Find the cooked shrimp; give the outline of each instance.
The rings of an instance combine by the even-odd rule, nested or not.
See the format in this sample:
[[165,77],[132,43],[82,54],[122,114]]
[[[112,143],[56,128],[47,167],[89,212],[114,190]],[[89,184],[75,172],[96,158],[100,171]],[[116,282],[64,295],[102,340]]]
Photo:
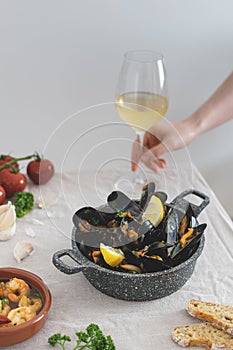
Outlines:
[[42,300],[39,298],[32,298],[31,300],[33,304],[29,306],[30,308],[36,312],[40,310],[42,306]]
[[36,312],[29,307],[18,307],[20,308],[16,308],[10,311],[7,317],[11,320],[11,325],[15,326],[23,323],[30,320],[34,317],[36,316]]
[[30,290],[29,286],[28,285],[24,280],[16,278],[14,278],[12,279],[6,283],[7,293],[8,298],[13,302],[19,302],[20,299],[24,296],[29,294]]
[[30,298],[28,298],[25,294],[20,300],[18,304],[19,307],[23,307],[27,306],[26,307],[30,306],[31,302]]
[[26,296],[23,296],[19,302],[18,305],[20,307],[29,307],[32,309],[30,310],[36,311],[36,312],[40,310],[42,306],[42,300],[39,298],[31,298],[31,299]]
[[9,300],[7,299],[3,299],[1,300],[0,301],[0,315],[7,316],[10,310],[11,310],[9,304]]

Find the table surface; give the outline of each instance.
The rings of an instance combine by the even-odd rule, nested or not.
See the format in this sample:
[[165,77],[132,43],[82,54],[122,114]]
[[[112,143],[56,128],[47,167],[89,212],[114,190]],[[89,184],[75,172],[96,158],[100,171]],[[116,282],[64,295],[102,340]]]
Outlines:
[[[37,202],[42,196],[47,204],[45,209],[35,209],[22,219],[18,219],[16,235],[9,241],[0,242],[0,265],[22,268],[33,272],[41,276],[51,290],[53,301],[47,322],[42,330],[32,338],[23,343],[10,347],[12,349],[49,349],[47,342],[48,337],[57,332],[65,333],[75,340],[75,332],[84,330],[89,323],[97,323],[105,333],[111,335],[118,350],[163,349],[175,350],[180,348],[171,339],[171,331],[176,326],[190,324],[196,322],[185,310],[188,300],[192,298],[221,303],[232,303],[233,277],[232,271],[233,245],[233,224],[215,195],[194,165],[181,165],[180,168],[169,167],[154,178],[158,189],[169,193],[169,201],[182,191],[186,189],[194,188],[208,195],[211,201],[209,206],[200,214],[199,223],[206,222],[208,226],[205,233],[206,240],[204,250],[197,262],[195,270],[190,280],[177,292],[163,299],[145,302],[128,302],[112,298],[97,291],[85,278],[82,273],[71,275],[66,275],[57,270],[52,263],[52,256],[54,252],[71,246],[72,214],[80,207],[87,204],[93,206],[99,205],[105,202],[107,194],[113,190],[113,182],[121,174],[120,170],[110,170],[98,176],[92,171],[80,172],[69,172],[58,174],[46,185],[40,187],[30,185],[29,190],[33,192]],[[16,262],[13,256],[13,249],[16,243],[23,240],[31,242],[36,250],[20,263]]]

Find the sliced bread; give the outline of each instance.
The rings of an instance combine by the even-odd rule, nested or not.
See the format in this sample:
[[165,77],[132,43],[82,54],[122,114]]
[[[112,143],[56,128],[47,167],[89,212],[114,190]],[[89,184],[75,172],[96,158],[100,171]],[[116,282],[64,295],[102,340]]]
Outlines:
[[210,322],[213,326],[228,333],[233,336],[233,306],[200,301],[198,300],[190,300],[188,304],[187,310],[190,315],[196,318],[206,321]]
[[182,326],[174,328],[172,335],[172,340],[182,347],[196,346],[203,347],[207,350],[219,350],[217,349],[226,350],[233,350],[233,338],[228,334],[222,331],[215,328],[209,323],[197,323],[199,324],[194,324],[187,326]]

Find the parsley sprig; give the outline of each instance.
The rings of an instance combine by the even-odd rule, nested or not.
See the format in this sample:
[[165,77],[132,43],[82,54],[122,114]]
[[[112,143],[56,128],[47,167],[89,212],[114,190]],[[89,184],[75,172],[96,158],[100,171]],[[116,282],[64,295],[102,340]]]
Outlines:
[[69,336],[63,335],[63,336],[59,333],[57,333],[55,334],[48,339],[48,343],[53,347],[58,344],[63,350],[65,350],[65,344],[66,342],[70,342],[71,340]]
[[[86,332],[78,332],[76,333],[77,339],[76,345],[73,350],[82,350],[86,349],[93,350],[116,350],[115,346],[112,339],[109,335],[105,337],[103,333],[100,329],[98,325],[94,324],[90,324],[86,329]],[[53,347],[58,344],[64,350],[65,350],[65,343],[71,341],[70,337],[65,335],[62,335],[59,333],[52,335],[48,340],[48,343]]]

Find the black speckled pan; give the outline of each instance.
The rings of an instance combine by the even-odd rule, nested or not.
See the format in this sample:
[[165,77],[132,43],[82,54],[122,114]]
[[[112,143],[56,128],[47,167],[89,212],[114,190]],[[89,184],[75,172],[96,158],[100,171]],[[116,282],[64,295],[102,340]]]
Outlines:
[[[94,263],[84,256],[79,249],[75,239],[76,231],[74,227],[72,234],[72,249],[64,249],[57,252],[53,255],[53,263],[61,272],[68,274],[74,274],[82,271],[89,282],[98,290],[112,297],[129,301],[147,301],[165,297],[179,290],[187,281],[191,276],[195,267],[197,259],[202,252],[204,245],[204,235],[200,240],[198,248],[192,256],[181,264],[164,271],[138,274],[133,274],[111,270],[100,266]],[[184,192],[171,203],[175,208],[177,202],[179,205],[179,209],[188,204],[187,201],[182,198],[191,193],[193,193],[204,199],[200,206],[192,205],[196,218],[209,202],[209,198],[200,192],[191,190]],[[70,266],[61,259],[64,256],[68,256],[78,264],[74,266]]]
[[[191,276],[195,267],[196,261],[203,249],[204,243],[204,235],[202,238],[196,251],[189,259],[177,266],[165,271],[140,274],[133,274],[115,271],[104,268],[92,262],[81,253],[74,238],[75,236],[75,228],[72,237],[72,245],[73,249],[66,249],[56,252],[53,257],[53,263],[61,272],[68,274],[74,274],[82,271],[89,282],[97,289],[103,293],[116,298],[131,301],[147,301],[165,297],[179,290],[187,281]],[[62,256],[68,256],[74,260],[77,264],[77,266],[69,266],[60,259]]]

